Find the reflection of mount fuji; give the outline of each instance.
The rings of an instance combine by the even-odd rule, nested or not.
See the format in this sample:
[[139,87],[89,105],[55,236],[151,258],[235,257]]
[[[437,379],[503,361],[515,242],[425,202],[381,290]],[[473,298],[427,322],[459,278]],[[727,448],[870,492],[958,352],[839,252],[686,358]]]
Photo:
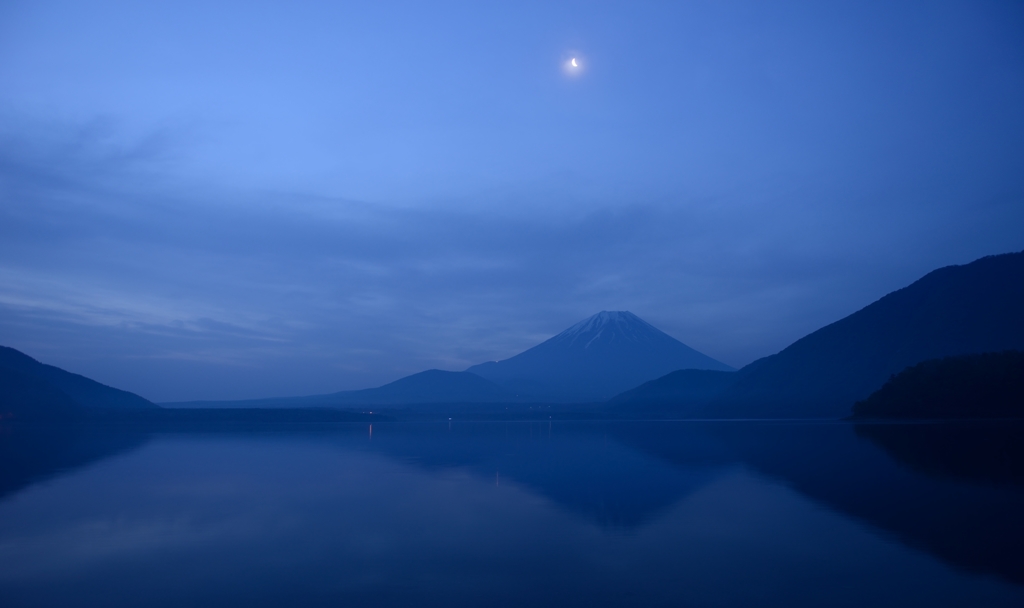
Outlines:
[[[407,425],[386,425],[375,435],[373,449],[429,469],[463,468],[498,484],[507,479],[540,494],[569,511],[609,528],[634,528],[642,526],[739,464],[779,481],[841,515],[853,517],[964,570],[995,575],[1012,582],[1024,584],[1024,565],[1018,549],[1024,545],[1024,527],[1018,523],[1024,504],[1024,460],[1019,459],[1024,426],[977,425],[971,426],[909,425],[858,427],[845,423],[655,423],[631,422],[570,424],[524,423],[460,423],[449,433],[428,432],[429,424],[417,430]],[[967,450],[951,450],[957,444]]]
[[[1024,566],[1019,549],[1024,543],[1024,528],[1018,521],[1024,509],[1024,462],[1019,445],[1024,445],[1024,426],[1000,423],[868,425],[799,423],[667,422],[574,423],[552,422],[428,423],[374,423],[371,441],[363,424],[308,427],[274,432],[359,450],[368,450],[428,471],[462,470],[487,483],[513,483],[588,521],[612,530],[634,529],[645,526],[706,485],[741,465],[777,480],[840,515],[858,519],[912,547],[923,550],[960,569],[997,576],[1024,585]],[[143,446],[154,434],[122,428],[0,429],[0,501],[39,481],[52,478]],[[247,431],[220,426],[204,431],[193,427],[188,433],[245,439]],[[267,437],[265,428],[255,436]]]
[[[710,436],[695,427],[670,428],[654,423],[629,423],[617,426],[601,423],[563,424],[555,422],[505,423],[459,423],[447,431],[435,424],[395,424],[375,425],[372,449],[431,470],[454,468],[467,470],[494,483],[513,483],[524,487],[576,515],[611,529],[638,528],[714,479],[736,460]],[[675,460],[667,460],[655,454],[672,453]],[[647,446],[645,450],[636,449],[635,444]]]
[[[364,449],[431,471],[454,469],[465,470],[491,483],[519,485],[576,515],[609,529],[638,528],[713,479],[735,460],[709,435],[696,428],[672,428],[654,423],[633,423],[610,425],[604,423],[512,422],[461,422],[450,429],[446,422],[408,423],[373,423],[372,441],[367,442],[366,425],[295,426],[291,431],[274,430],[273,434]],[[0,427],[0,496],[1,501],[29,486],[140,448],[167,433],[147,427],[92,425],[76,425],[56,428]],[[193,425],[169,434],[228,438],[267,437],[268,428],[214,425]]]

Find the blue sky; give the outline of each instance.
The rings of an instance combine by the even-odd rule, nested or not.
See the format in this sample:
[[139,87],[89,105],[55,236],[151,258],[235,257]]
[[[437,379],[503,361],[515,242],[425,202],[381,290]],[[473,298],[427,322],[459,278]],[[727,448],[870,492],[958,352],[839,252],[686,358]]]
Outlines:
[[[693,347],[738,368],[942,266],[1024,247],[1024,9],[1019,2],[393,2],[36,2],[0,2],[0,343],[158,401],[305,394],[371,386],[426,368],[456,369],[517,353],[599,310],[630,310]],[[583,69],[572,75],[563,66],[573,56]]]

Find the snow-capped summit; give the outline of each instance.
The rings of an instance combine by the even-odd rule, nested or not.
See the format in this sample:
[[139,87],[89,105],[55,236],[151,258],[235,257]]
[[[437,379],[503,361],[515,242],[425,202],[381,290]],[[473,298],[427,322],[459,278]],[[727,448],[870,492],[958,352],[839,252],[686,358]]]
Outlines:
[[560,341],[568,345],[575,345],[578,341],[582,343],[583,348],[589,348],[596,343],[600,346],[602,336],[606,340],[616,340],[636,342],[649,341],[652,337],[661,336],[675,340],[658,330],[629,311],[602,311],[576,324],[554,337],[550,341]]
[[678,369],[705,369],[731,371],[730,367],[691,348],[654,327],[629,311],[603,311],[578,323],[543,343],[506,360],[473,366],[467,370],[519,393],[527,393],[540,400],[579,402],[605,400],[619,393]]

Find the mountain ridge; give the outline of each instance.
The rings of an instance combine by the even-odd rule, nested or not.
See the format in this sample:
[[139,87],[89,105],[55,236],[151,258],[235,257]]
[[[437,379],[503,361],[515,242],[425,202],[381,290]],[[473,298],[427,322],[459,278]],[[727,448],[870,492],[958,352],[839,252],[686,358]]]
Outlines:
[[593,402],[604,401],[624,391],[679,369],[708,369],[733,372],[731,367],[697,351],[656,328],[629,311],[602,311],[577,323],[549,339],[508,359],[471,366],[466,371],[477,374],[514,392],[525,393],[541,400],[557,402]]
[[729,372],[714,370],[683,369],[675,371],[617,395],[608,402],[612,412],[619,414],[667,416],[682,418],[691,418],[700,416],[704,408],[736,381],[737,372]]
[[[10,347],[0,346],[0,368],[41,381],[70,398],[76,405],[87,408],[131,409],[142,408],[157,408],[155,404],[133,393],[112,387],[78,374],[73,373],[51,365],[41,363],[28,355]],[[26,386],[33,383],[18,379],[18,384]],[[13,375],[8,380],[15,382]],[[45,390],[38,387],[32,391],[41,390]]]
[[209,407],[242,408],[260,408],[337,407],[354,406],[482,403],[517,403],[525,400],[490,381],[469,372],[459,372],[431,369],[406,376],[378,387],[318,395],[231,401],[199,401],[162,403],[163,407],[186,408]]
[[922,361],[949,356],[1024,349],[1024,251],[983,257],[969,263],[938,268],[909,285],[888,294],[852,314],[804,336],[780,352],[758,360],[741,369],[735,385],[724,392],[706,411],[713,417],[846,417],[854,404],[881,387],[890,376]]

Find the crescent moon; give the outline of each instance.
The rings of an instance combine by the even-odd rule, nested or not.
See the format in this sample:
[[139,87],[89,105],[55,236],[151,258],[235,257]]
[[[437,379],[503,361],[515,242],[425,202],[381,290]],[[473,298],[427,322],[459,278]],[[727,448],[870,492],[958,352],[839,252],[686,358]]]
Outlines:
[[571,63],[572,66],[574,67],[578,67],[577,63],[575,58],[572,58]]

